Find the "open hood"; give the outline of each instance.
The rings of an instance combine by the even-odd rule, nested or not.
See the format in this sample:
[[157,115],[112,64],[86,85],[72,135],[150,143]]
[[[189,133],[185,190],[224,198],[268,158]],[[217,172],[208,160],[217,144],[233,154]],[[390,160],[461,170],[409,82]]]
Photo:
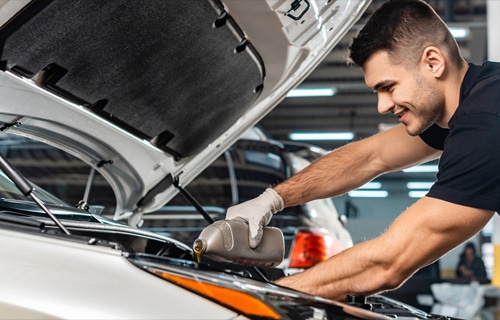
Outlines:
[[115,219],[129,219],[133,225],[143,212],[153,211],[166,204],[177,192],[174,181],[185,186],[283,99],[288,91],[301,83],[359,18],[369,5],[369,0],[164,0],[131,1],[119,0],[39,0],[33,1],[12,0],[0,2],[0,69],[0,126],[2,130],[39,140],[69,152],[95,168],[107,179],[114,191],[117,199]]

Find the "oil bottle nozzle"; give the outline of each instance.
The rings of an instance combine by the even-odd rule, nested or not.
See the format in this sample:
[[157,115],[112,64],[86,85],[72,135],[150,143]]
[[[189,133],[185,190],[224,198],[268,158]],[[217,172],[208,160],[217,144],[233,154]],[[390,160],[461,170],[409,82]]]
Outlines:
[[204,240],[200,239],[196,239],[193,244],[193,249],[198,263],[200,263],[201,259],[201,255],[205,252],[206,248],[206,243]]

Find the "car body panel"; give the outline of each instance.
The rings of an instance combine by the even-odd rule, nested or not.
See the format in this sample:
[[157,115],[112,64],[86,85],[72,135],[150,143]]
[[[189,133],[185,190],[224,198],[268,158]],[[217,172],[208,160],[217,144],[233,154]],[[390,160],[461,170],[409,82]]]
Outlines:
[[[1,319],[200,319],[260,319],[253,311],[242,306],[241,312],[220,302],[222,292],[234,292],[228,295],[232,304],[238,304],[238,299],[248,299],[280,313],[279,319],[331,319],[342,320],[365,319],[408,319],[452,319],[448,317],[434,316],[382,296],[374,296],[365,300],[361,297],[351,298],[349,303],[338,302],[276,286],[264,278],[271,271],[262,269],[258,272],[247,267],[203,261],[198,264],[183,254],[183,250],[157,251],[154,247],[163,244],[172,249],[168,238],[138,230],[127,226],[120,228],[90,223],[63,221],[72,235],[65,235],[45,218],[43,226],[26,225],[4,219],[6,212],[0,213],[0,239],[6,244],[0,248],[0,254],[5,258],[0,265],[0,272],[5,275],[0,293]],[[134,239],[140,243],[152,241],[155,245],[137,246],[129,242]],[[121,242],[99,240],[100,237],[111,239],[122,239]],[[161,274],[169,276],[165,280]],[[184,279],[181,283],[174,279]]]
[[[179,288],[165,281],[160,281],[154,276],[141,270],[127,261],[123,256],[123,252],[115,249],[50,238],[4,230],[0,230],[0,238],[3,243],[11,243],[0,248],[0,254],[4,257],[17,257],[0,263],[0,270],[4,275],[0,297],[2,311],[0,318],[5,319],[29,318],[29,316],[57,319],[205,319],[233,319],[236,314],[194,294],[187,292],[179,293]],[[130,302],[130,293],[133,293],[134,303]],[[189,308],[185,305],[189,300]]]

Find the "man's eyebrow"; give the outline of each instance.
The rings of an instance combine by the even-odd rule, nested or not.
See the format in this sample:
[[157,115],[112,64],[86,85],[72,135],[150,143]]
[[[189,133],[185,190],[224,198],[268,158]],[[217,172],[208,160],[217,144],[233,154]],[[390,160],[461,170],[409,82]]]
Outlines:
[[385,86],[393,82],[392,80],[385,80],[378,82],[373,88],[372,90],[375,91],[379,91],[377,90],[384,86]]

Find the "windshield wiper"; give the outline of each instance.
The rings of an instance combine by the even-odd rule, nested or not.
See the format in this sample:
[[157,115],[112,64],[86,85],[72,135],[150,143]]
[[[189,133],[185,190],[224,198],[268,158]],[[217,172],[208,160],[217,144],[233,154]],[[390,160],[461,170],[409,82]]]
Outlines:
[[0,221],[9,223],[13,223],[19,225],[38,228],[38,229],[43,230],[45,226],[46,225],[42,222],[35,220],[34,220],[29,217],[12,215],[11,213],[4,214],[3,210],[1,213],[0,211]]
[[51,219],[65,234],[69,235],[71,234],[64,226],[59,220],[34,194],[34,189],[28,182],[20,172],[16,170],[16,168],[12,166],[2,154],[0,154],[0,167],[5,173],[14,183],[22,193],[26,196],[30,196],[37,204]]

